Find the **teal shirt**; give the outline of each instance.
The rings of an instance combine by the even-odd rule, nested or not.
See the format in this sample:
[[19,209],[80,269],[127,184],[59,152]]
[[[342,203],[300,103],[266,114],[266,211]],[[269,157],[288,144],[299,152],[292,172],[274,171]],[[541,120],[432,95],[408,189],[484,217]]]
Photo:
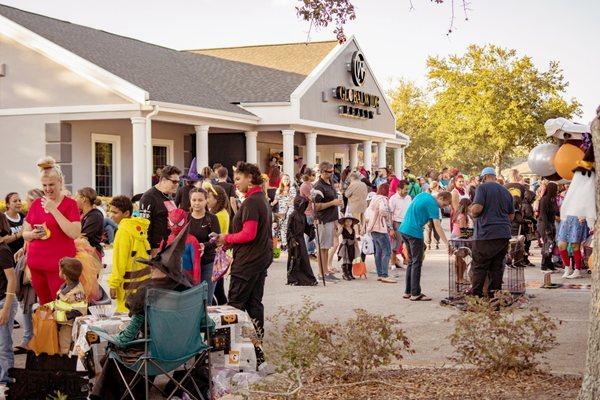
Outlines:
[[440,209],[436,199],[429,193],[424,192],[417,195],[412,201],[405,215],[405,217],[399,229],[400,233],[409,236],[420,239],[424,239],[423,229],[429,220],[434,219],[440,219]]

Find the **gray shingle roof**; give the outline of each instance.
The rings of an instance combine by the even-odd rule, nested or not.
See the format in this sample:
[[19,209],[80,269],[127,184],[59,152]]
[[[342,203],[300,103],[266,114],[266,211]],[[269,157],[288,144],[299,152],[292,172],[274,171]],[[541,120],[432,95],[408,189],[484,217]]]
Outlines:
[[265,102],[288,101],[291,93],[305,79],[304,75],[210,56],[175,50],[83,26],[24,11],[0,4],[0,14],[24,27],[133,84],[147,91],[151,100],[196,106],[244,114],[251,114],[232,103],[241,102]]

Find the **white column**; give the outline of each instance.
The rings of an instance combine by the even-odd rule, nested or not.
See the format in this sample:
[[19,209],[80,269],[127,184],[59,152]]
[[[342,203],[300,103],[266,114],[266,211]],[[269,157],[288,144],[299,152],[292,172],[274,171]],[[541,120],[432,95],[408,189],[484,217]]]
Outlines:
[[387,145],[385,141],[384,141],[378,144],[378,166],[379,168],[383,168],[387,167],[387,159],[386,155]]
[[257,164],[257,136],[258,132],[254,131],[245,131],[246,143],[246,162],[248,163]]
[[402,156],[403,148],[398,147],[393,149],[394,153],[394,173],[398,179],[401,179],[403,175],[403,169]]
[[282,130],[283,140],[283,172],[289,175],[292,180],[294,179],[294,130]]
[[368,171],[372,172],[372,141],[370,140],[367,140],[363,141],[363,160],[364,168]]
[[358,144],[354,143],[355,144],[350,144],[349,152],[349,156],[350,160],[349,159],[350,168],[353,170],[357,167],[358,163]]
[[152,133],[152,121],[150,118],[146,118],[145,129],[145,168],[146,172],[145,181],[144,181],[146,186],[149,187],[152,185],[152,177],[154,173],[153,156]]
[[151,148],[151,141],[148,143],[146,132],[146,118],[142,117],[131,117],[132,127],[132,144],[133,152],[132,156],[133,166],[132,170],[133,184],[133,195],[143,193],[149,188],[147,168],[147,149],[149,145]]
[[314,168],[316,164],[317,146],[317,132],[305,133],[306,147],[306,156],[305,163],[310,169]]
[[194,127],[196,132],[196,159],[198,172],[200,172],[203,167],[209,166],[208,145],[208,137],[209,125],[200,125]]

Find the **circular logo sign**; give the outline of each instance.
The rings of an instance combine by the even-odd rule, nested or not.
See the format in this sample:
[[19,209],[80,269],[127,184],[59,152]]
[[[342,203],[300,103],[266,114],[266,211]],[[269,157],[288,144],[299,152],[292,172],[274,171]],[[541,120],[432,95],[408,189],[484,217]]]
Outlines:
[[351,61],[351,72],[353,83],[357,86],[362,86],[364,82],[366,74],[366,67],[364,57],[361,52],[355,51],[352,56]]

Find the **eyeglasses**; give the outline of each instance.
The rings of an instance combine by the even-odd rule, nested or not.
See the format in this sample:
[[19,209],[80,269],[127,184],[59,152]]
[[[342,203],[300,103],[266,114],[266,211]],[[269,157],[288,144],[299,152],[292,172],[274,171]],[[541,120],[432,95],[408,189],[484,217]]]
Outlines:
[[180,182],[180,180],[178,179],[173,179],[167,178],[168,180],[174,184],[179,184]]

